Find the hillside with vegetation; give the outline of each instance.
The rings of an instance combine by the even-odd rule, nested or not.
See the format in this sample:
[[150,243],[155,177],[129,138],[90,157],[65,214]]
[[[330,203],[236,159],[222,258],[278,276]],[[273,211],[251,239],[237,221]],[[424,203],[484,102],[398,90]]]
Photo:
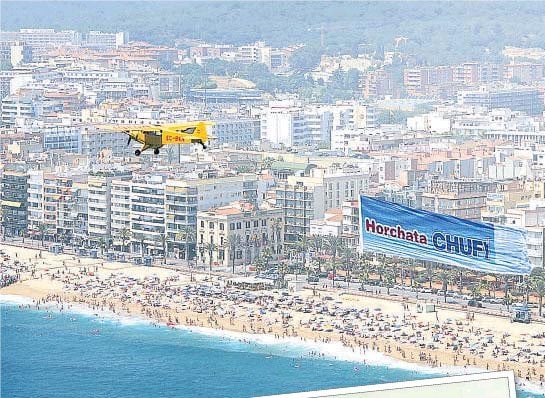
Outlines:
[[297,67],[303,68],[315,65],[321,54],[380,52],[394,49],[395,38],[408,38],[398,49],[413,56],[413,63],[437,64],[497,57],[504,45],[516,45],[530,47],[545,47],[545,37],[542,33],[545,4],[541,2],[277,2],[264,1],[246,2],[158,2],[151,1],[131,2],[43,2],[1,1],[1,24],[3,30],[35,27],[63,29],[115,31],[124,30],[130,32],[133,39],[172,45],[180,38],[202,39],[206,41],[239,44],[263,40],[278,47],[299,43],[307,44],[293,59]]

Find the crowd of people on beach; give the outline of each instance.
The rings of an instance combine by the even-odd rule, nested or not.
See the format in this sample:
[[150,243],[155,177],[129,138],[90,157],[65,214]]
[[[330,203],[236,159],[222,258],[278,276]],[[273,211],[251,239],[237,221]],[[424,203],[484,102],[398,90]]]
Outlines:
[[52,303],[61,308],[72,303],[84,304],[95,311],[110,311],[116,314],[144,317],[157,326],[163,325],[174,328],[182,326],[204,327],[254,334],[268,334],[276,339],[295,338],[304,342],[329,343],[337,341],[365,361],[369,352],[373,351],[434,367],[480,367],[489,370],[514,370],[519,378],[544,384],[545,366],[545,332],[521,337],[482,327],[472,319],[431,318],[424,322],[410,305],[401,302],[397,311],[386,311],[378,306],[371,308],[365,305],[365,300],[345,300],[336,292],[324,288],[292,293],[281,290],[252,292],[233,288],[218,277],[205,281],[192,281],[183,273],[174,273],[168,277],[149,275],[141,277],[129,276],[121,270],[98,272],[104,269],[104,263],[82,266],[76,257],[47,268],[36,268],[45,261],[38,256],[24,261],[4,258],[1,271],[17,272],[18,278],[45,278],[62,283],[62,291],[46,295],[35,301],[37,307]]

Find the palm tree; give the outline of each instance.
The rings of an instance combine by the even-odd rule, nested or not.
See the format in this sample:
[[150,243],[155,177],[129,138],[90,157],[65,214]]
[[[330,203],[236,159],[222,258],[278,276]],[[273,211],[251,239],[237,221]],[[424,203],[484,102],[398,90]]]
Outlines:
[[272,222],[273,236],[273,241],[275,245],[274,252],[277,256],[278,255],[280,254],[281,246],[281,234],[284,227],[284,223],[283,223],[282,219],[276,219]]
[[356,256],[356,254],[351,248],[347,247],[342,247],[341,250],[341,256],[343,260],[345,270],[347,271],[347,276],[346,276],[348,284],[346,289],[350,289],[350,282],[352,271],[354,267],[354,263],[357,261]]
[[205,250],[208,254],[209,266],[209,272],[212,272],[213,253],[217,251],[218,250],[218,246],[215,244],[211,242],[204,244],[204,252]]
[[429,285],[429,289],[432,289],[432,285],[434,276],[435,276],[435,272],[434,267],[432,263],[428,263],[426,267],[426,269]]
[[252,258],[252,253],[254,254],[254,258],[260,257],[259,256],[260,252],[261,240],[260,236],[257,234],[253,234],[250,238],[249,242],[249,247],[250,261],[248,262],[252,263],[253,259]]
[[44,245],[44,241],[46,231],[47,233],[48,228],[46,224],[44,223],[40,223],[37,228],[40,233],[42,248]]
[[241,246],[241,236],[238,234],[234,234],[236,235],[231,235],[227,237],[225,244],[229,249],[229,251],[232,263],[232,272],[234,275],[235,271],[235,265],[236,253],[237,249]]
[[269,263],[272,259],[273,258],[271,249],[268,247],[261,252],[261,256],[262,258],[265,262],[265,268],[268,269],[269,265]]
[[[316,254],[320,255],[324,249],[325,243],[324,237],[321,235],[312,235],[311,238],[310,242],[310,246],[315,253],[316,256]],[[322,262],[318,261],[318,273],[321,273],[321,263]]]
[[104,251],[104,249],[106,246],[107,245],[106,240],[104,237],[100,237],[97,242],[98,245],[101,251],[101,256],[103,255]]
[[333,270],[332,287],[334,287],[335,278],[336,272],[336,261],[338,253],[342,246],[342,240],[339,236],[331,235],[326,236],[326,243],[325,245],[329,251],[332,256],[332,266]]
[[140,239],[140,244],[141,256],[143,259],[146,250],[145,245],[144,237],[142,235]]
[[384,276],[385,286],[386,284],[387,290],[387,294],[388,296],[390,292],[390,288],[394,286],[396,278],[396,274],[394,270],[391,268],[387,268],[387,270]]
[[463,272],[461,269],[459,272],[458,289],[460,294],[464,293],[463,292]]
[[165,232],[160,235],[161,246],[163,251],[163,264],[166,264],[168,255],[168,247],[169,241],[168,236],[166,232]]
[[305,235],[302,235],[296,245],[296,250],[298,254],[302,254],[302,266],[303,270],[306,270],[306,260],[308,248],[310,243],[310,239]]
[[357,261],[359,273],[359,277],[361,284],[362,290],[363,288],[364,283],[369,281],[369,273],[370,269],[368,260],[364,254],[358,254],[357,257]]
[[388,269],[387,265],[386,267],[385,257],[384,256],[383,261],[379,261],[376,267],[375,268],[375,272],[378,273],[380,282],[383,282],[383,277]]
[[414,278],[416,265],[415,264],[415,260],[409,259],[408,262],[409,271],[410,283],[410,287],[412,288],[414,284]]
[[118,236],[121,240],[122,242],[122,246],[124,252],[126,248],[126,242],[130,240],[132,234],[130,230],[128,228],[125,228],[121,229]]
[[481,282],[477,283],[474,283],[471,287],[471,295],[473,299],[477,299],[477,298],[480,294],[481,290],[483,286]]
[[323,235],[312,235],[310,241],[310,247],[318,254],[322,253],[325,247],[325,240]]
[[275,159],[270,157],[266,157],[262,160],[261,165],[261,169],[264,170],[269,170],[275,160]]
[[535,268],[530,277],[530,285],[532,290],[538,295],[539,301],[539,316],[542,316],[543,297],[545,296],[545,272],[542,267],[541,269]]
[[196,237],[195,228],[190,226],[183,226],[180,230],[176,235],[176,240],[184,242],[185,253],[185,257],[188,268],[189,267],[190,255],[189,250],[190,252],[190,244],[196,242]]
[[447,292],[449,283],[451,283],[452,279],[452,273],[447,270],[441,270],[438,275],[440,281],[442,282],[443,286],[444,301],[446,304],[447,298]]
[[509,282],[510,277],[509,275],[505,275],[504,278],[504,299],[507,299],[509,291]]

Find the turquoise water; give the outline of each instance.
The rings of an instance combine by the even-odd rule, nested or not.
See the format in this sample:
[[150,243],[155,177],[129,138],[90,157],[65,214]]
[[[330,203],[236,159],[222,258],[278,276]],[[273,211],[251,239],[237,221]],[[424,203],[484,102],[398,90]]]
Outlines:
[[[367,366],[352,362],[307,357],[304,347],[252,343],[202,334],[186,330],[174,330],[163,327],[155,327],[146,323],[100,319],[82,314],[23,310],[14,305],[1,305],[1,396],[13,398],[42,397],[143,397],[242,397],[328,388],[332,388],[429,378],[435,375],[381,366]],[[519,392],[519,397],[534,398],[542,395]]]

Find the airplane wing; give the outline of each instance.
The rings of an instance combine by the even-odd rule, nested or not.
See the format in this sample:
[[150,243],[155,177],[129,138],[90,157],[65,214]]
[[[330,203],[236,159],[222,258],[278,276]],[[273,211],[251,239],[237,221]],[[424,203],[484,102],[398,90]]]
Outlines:
[[174,123],[161,125],[162,128],[174,131],[188,133],[192,128],[195,129],[201,126],[205,128],[214,124],[213,122],[207,121],[191,121],[193,122]]
[[161,125],[122,125],[110,124],[108,125],[96,125],[97,128],[106,130],[115,131],[126,133],[130,131],[159,131],[164,127]]

